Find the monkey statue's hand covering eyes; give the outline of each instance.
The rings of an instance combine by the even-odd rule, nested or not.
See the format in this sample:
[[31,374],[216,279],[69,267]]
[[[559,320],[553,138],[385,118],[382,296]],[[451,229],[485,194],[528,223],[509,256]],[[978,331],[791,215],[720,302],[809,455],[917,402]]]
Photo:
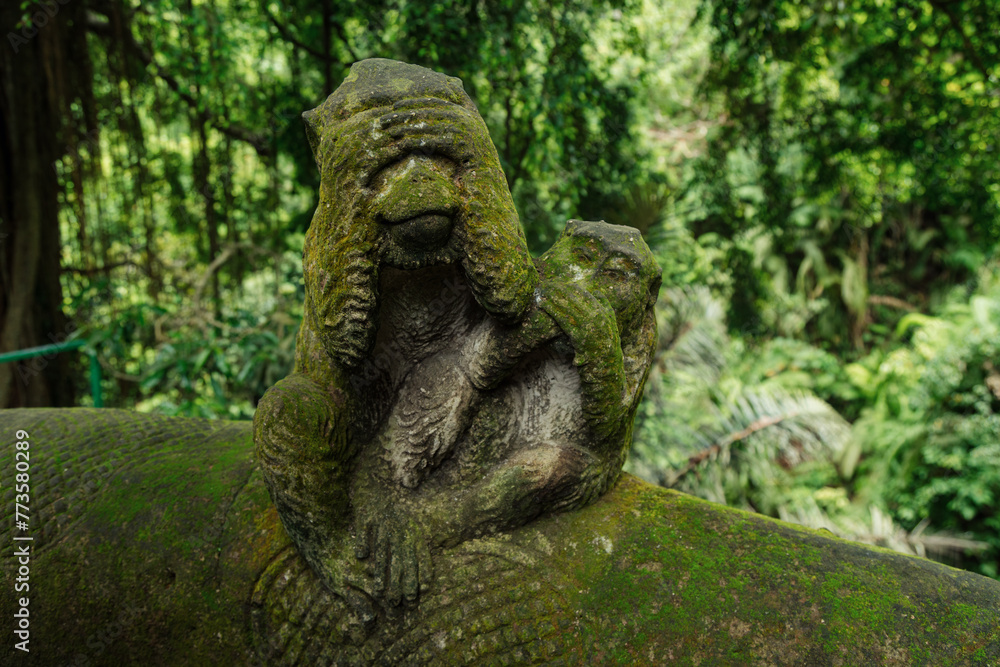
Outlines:
[[306,114],[308,133],[321,173],[320,200],[309,231],[304,252],[304,273],[306,284],[306,322],[333,361],[355,366],[371,349],[375,334],[379,271],[386,265],[407,269],[460,262],[476,300],[486,311],[502,321],[518,321],[529,304],[538,282],[505,179],[487,129],[458,80],[414,66],[376,60],[356,64],[347,80],[318,108]]

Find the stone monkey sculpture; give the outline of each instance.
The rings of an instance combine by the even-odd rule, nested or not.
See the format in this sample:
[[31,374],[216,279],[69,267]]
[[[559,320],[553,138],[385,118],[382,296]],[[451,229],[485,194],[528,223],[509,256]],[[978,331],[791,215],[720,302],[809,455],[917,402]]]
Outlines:
[[[458,80],[423,68],[387,60],[356,62],[344,83],[318,108],[305,114],[308,138],[321,173],[320,198],[304,247],[305,315],[297,341],[295,372],[267,391],[254,414],[254,438],[263,474],[284,526],[307,562],[335,589],[341,576],[337,556],[350,516],[349,480],[357,452],[369,441],[408,366],[435,351],[442,332],[467,326],[466,310],[474,305],[499,321],[517,322],[533,299],[537,278],[499,161],[483,121]],[[422,305],[428,300],[421,290],[440,291],[449,283],[461,297],[451,310],[432,313]],[[375,381],[365,382],[363,362],[384,355],[387,348],[393,355],[393,363],[377,372]],[[404,332],[410,338],[400,347],[391,332]],[[407,274],[425,272],[417,282]]]
[[[395,603],[415,599],[430,570],[429,547],[521,525],[543,510],[581,505],[600,494],[617,477],[630,435],[631,419],[655,338],[649,293],[654,264],[642,241],[610,263],[596,261],[605,240],[570,234],[537,263],[546,277],[541,291],[496,153],[485,126],[458,81],[413,65],[376,60],[357,63],[342,86],[319,108],[306,114],[309,139],[322,175],[319,204],[307,237],[304,258],[306,290],[305,317],[298,337],[295,372],[266,393],[254,417],[254,439],[265,480],[283,523],[302,556],[323,581],[364,616],[375,612],[359,590]],[[441,364],[470,336],[487,351],[468,367],[475,388],[474,401],[456,411],[468,431],[454,455],[413,491],[387,477],[379,455],[399,407],[415,395],[407,388]],[[531,446],[530,427],[509,418],[518,403],[526,420],[538,419],[531,407],[575,405],[576,415],[562,414],[563,431],[548,438],[574,444],[562,447]],[[448,491],[465,493],[467,515],[440,521]],[[637,287],[597,277],[617,261],[637,276]],[[497,445],[507,436],[519,441],[520,452]],[[472,483],[489,468],[493,486]],[[592,268],[583,286],[573,272]],[[579,379],[568,360],[575,348]],[[497,495],[497,487],[521,490]]]

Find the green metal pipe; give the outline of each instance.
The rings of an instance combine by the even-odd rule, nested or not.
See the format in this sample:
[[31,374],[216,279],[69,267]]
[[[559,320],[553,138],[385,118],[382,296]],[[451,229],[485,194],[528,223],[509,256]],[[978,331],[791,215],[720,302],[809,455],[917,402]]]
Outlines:
[[[69,341],[19,350],[0,354],[0,363],[14,362],[39,356],[59,353],[65,351],[80,349],[86,345],[86,341],[81,339]],[[101,392],[101,368],[96,354],[90,353],[89,357],[90,363],[90,385],[94,406],[98,408],[103,407],[103,402]]]
[[0,354],[0,363],[12,362],[52,353],[78,349],[86,345],[86,341],[81,339],[48,345],[24,349]]
[[103,407],[101,391],[101,378],[102,380],[101,368],[96,354],[90,354],[90,383],[94,406],[95,408],[99,408]]

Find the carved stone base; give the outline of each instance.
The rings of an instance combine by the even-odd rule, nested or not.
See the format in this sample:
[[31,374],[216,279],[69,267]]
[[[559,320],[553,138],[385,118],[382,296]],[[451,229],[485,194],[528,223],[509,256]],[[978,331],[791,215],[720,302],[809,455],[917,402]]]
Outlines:
[[[0,648],[1,664],[76,665],[370,665],[670,664],[675,665],[991,665],[1000,663],[1000,582],[925,560],[876,549],[654,487],[626,475],[606,496],[581,511],[547,517],[505,535],[465,543],[441,555],[417,607],[399,607],[366,622],[343,600],[327,591],[291,547],[253,460],[250,424],[159,417],[114,410],[12,410],[0,412],[7,443],[0,454],[4,499],[1,615],[11,624],[21,596],[30,598],[30,654],[17,651],[10,632]],[[18,565],[13,538],[13,433],[24,428],[31,441],[30,591],[15,594]]]

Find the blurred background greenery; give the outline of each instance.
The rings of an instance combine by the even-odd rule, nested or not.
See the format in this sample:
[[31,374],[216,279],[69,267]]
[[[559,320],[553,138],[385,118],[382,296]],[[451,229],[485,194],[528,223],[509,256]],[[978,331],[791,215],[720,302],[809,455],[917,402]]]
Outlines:
[[[355,59],[389,56],[460,76],[490,128],[533,252],[544,251],[570,216],[639,227],[666,270],[659,308],[660,345],[637,421],[630,471],[663,485],[872,543],[941,559],[997,578],[1000,564],[1000,266],[993,257],[1000,233],[1000,6],[990,0],[800,2],[796,0],[442,1],[17,0],[2,6],[0,169],[0,353],[82,336],[102,365],[104,405],[188,416],[249,419],[264,390],[290,371],[302,302],[301,247],[317,196],[318,176],[298,117],[335,89]],[[90,405],[85,355],[67,353],[0,365],[0,405]]]

